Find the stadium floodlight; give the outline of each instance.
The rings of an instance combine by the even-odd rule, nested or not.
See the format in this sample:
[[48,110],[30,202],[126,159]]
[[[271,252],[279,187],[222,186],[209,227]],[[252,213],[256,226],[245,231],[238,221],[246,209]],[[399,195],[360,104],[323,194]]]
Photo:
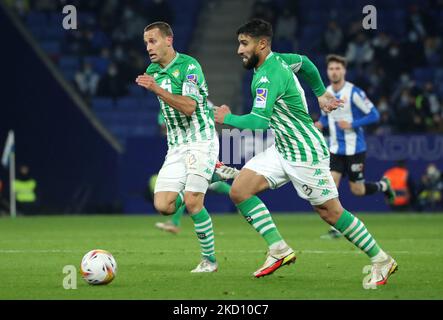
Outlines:
[[15,180],[15,150],[14,152],[15,144],[15,140],[14,133],[11,129],[8,134],[2,156],[1,162],[4,167],[9,167],[9,173],[10,199],[10,214],[12,218],[16,218],[16,202],[14,182]]

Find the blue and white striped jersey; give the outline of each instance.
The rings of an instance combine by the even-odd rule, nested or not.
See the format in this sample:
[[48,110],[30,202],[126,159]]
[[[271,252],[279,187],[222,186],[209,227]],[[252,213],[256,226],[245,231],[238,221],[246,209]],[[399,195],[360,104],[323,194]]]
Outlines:
[[[366,96],[365,92],[350,82],[345,82],[345,84],[339,92],[334,92],[331,85],[327,87],[327,91],[331,92],[337,98],[344,100],[344,106],[327,114],[322,113],[320,121],[324,127],[329,127],[330,136],[329,141],[329,148],[331,153],[341,155],[352,155],[366,151],[366,145],[363,126],[373,123],[378,122],[380,116],[374,105]],[[344,121],[350,122],[353,128],[344,130],[338,126],[338,121]]]

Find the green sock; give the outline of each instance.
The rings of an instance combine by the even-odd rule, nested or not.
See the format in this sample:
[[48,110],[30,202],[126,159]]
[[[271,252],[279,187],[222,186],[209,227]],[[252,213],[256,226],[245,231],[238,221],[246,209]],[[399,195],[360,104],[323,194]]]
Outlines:
[[236,206],[245,218],[248,223],[253,226],[256,231],[260,233],[269,246],[279,241],[283,240],[277,228],[274,223],[270,213],[266,207],[260,199],[256,196],[252,196],[252,197],[244,201]]
[[175,204],[176,211],[175,212],[172,216],[171,221],[176,227],[180,226],[180,222],[183,215],[184,211],[186,207],[184,201],[183,194],[184,193],[180,192],[177,197]]
[[232,186],[223,181],[219,181],[219,182],[212,183],[209,187],[210,190],[221,194],[229,194],[231,187]]
[[214,172],[211,178],[210,183],[210,184],[213,183],[221,181],[225,181],[215,172],[215,169]]
[[363,222],[346,210],[345,209],[337,222],[334,227],[339,231],[351,242],[367,254],[371,258],[375,256],[379,253],[381,249],[377,244],[375,240],[368,231]]
[[192,220],[193,220],[196,234],[200,243],[202,255],[210,261],[215,262],[216,261],[215,254],[215,248],[214,235],[212,221],[210,216],[204,207],[201,211],[191,216]]

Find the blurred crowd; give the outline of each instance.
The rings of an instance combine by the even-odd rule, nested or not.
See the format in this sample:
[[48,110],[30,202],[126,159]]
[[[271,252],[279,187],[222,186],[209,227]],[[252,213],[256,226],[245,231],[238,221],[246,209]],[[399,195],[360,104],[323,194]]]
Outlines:
[[[348,60],[348,80],[365,90],[378,109],[381,115],[380,123],[369,130],[374,134],[443,132],[443,30],[439,17],[443,18],[443,0],[422,0],[419,5],[409,5],[401,8],[405,14],[399,21],[403,34],[393,33],[380,27],[380,30],[363,30],[361,8],[352,16],[344,18],[343,12],[327,9],[315,11],[313,16],[305,13],[301,5],[302,0],[255,0],[251,17],[260,17],[273,23],[275,34],[275,42],[290,41],[291,47],[278,47],[308,55],[320,69],[324,69],[324,57],[331,53],[344,55]],[[144,69],[148,63],[140,37],[140,32],[145,26],[147,21],[163,20],[173,24],[174,13],[168,0],[143,1],[139,0],[117,1],[83,0],[3,0],[11,5],[23,16],[32,11],[47,12],[60,12],[65,4],[75,5],[79,12],[88,13],[81,16],[82,27],[70,33],[61,46],[63,54],[82,57],[97,56],[111,62],[106,65],[106,72],[98,73],[90,62],[85,60],[73,78],[76,88],[88,100],[93,97],[121,97],[128,94],[128,85],[133,83],[134,76]],[[309,39],[303,38],[308,27],[318,27]],[[322,22],[323,27],[314,26],[318,22]],[[312,44],[306,53],[306,43]]]
[[380,123],[376,127],[370,128],[373,133],[383,135],[393,133],[443,132],[443,82],[435,80],[443,80],[443,28],[440,20],[443,16],[443,0],[420,1],[419,5],[410,5],[404,8],[399,5],[400,14],[405,13],[398,22],[403,24],[400,29],[404,33],[400,37],[379,25],[380,30],[362,30],[362,16],[361,9],[355,17],[349,16],[343,11],[332,10],[325,14],[319,13],[312,21],[317,24],[326,21],[326,28],[320,28],[319,38],[313,37],[307,40],[316,44],[307,52],[303,52],[306,44],[296,41],[304,35],[304,29],[310,24],[309,15],[304,13],[298,0],[279,1],[265,0],[256,0],[252,16],[263,18],[273,23],[275,34],[275,41],[290,40],[295,51],[300,51],[319,62],[328,54],[333,53],[345,56],[348,61],[348,79],[364,90],[377,107],[381,115]]

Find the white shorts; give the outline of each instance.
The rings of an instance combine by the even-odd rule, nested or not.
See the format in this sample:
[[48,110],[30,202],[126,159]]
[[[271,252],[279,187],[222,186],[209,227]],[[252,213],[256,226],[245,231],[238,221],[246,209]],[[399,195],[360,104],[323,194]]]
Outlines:
[[[180,192],[186,189],[187,176],[190,174],[198,175],[210,181],[214,172],[219,153],[219,142],[217,136],[214,140],[191,143],[175,147],[169,149],[162,167],[159,172],[155,187],[154,193],[165,191]],[[205,188],[196,192],[206,193],[207,187]]]
[[276,149],[274,144],[268,148],[268,149],[252,158],[244,167],[264,176],[268,182],[271,189],[275,189],[291,181],[299,196],[308,201],[313,205],[320,205],[331,199],[338,197],[338,192],[332,176],[330,172],[329,162],[329,158],[313,166],[308,166],[304,163],[299,163],[286,160]]

